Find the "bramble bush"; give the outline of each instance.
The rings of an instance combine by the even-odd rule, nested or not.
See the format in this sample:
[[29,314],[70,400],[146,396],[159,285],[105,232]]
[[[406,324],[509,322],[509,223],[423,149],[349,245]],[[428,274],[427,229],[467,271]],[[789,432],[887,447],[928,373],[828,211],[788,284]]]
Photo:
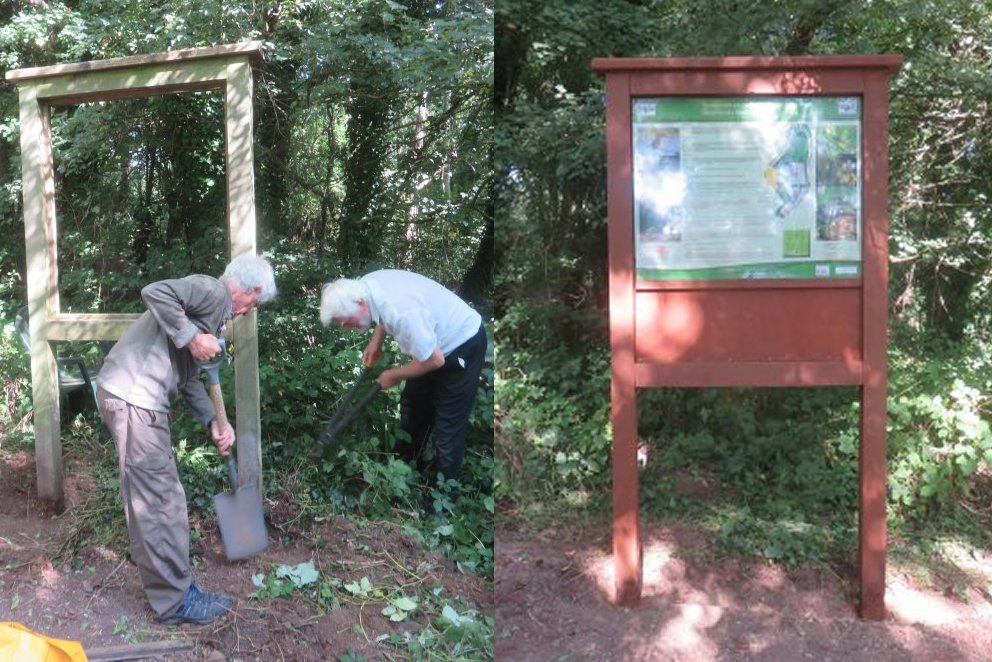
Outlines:
[[890,396],[888,402],[888,441],[889,501],[894,514],[909,519],[920,519],[952,505],[957,499],[979,500],[983,490],[987,490],[992,457],[992,433],[989,426],[989,382],[983,365],[977,370],[970,352],[945,348],[937,359],[922,363],[901,352],[894,352],[892,359]]

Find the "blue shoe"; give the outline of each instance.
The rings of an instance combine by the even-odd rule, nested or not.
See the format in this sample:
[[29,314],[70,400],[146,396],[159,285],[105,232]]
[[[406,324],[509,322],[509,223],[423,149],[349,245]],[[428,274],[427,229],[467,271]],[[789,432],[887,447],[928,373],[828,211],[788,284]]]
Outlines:
[[233,598],[224,594],[204,592],[199,590],[195,583],[192,583],[177,610],[168,616],[160,618],[161,622],[167,625],[175,625],[183,623],[190,623],[198,625],[206,625],[227,614],[233,604]]
[[197,586],[194,581],[190,586],[189,593],[208,599],[229,609],[233,606],[234,600],[232,597],[221,593],[203,592]]

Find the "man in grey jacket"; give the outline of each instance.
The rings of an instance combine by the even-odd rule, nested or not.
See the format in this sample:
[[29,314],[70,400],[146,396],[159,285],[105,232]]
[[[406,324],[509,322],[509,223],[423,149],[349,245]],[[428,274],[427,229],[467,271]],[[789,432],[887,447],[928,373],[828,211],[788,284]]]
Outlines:
[[220,429],[215,420],[213,406],[199,377],[198,361],[206,361],[222,351],[217,339],[228,321],[275,297],[276,289],[272,266],[261,257],[245,255],[233,259],[219,279],[201,274],[161,281],[146,286],[140,293],[147,309],[127,330],[107,356],[97,380],[101,415],[118,448],[120,480],[133,560],[138,567],[150,605],[161,621],[170,624],[187,623],[206,624],[226,614],[234,601],[226,594],[201,592],[192,580],[189,553],[189,530],[187,505],[172,449],[169,414],[173,402],[181,392],[194,417],[206,426],[221,455],[227,456],[236,439],[232,428]]

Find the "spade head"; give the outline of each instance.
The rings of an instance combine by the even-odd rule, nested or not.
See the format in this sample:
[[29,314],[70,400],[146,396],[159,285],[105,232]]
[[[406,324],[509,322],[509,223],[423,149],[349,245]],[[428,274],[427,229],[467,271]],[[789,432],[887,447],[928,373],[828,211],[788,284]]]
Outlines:
[[248,558],[264,551],[268,544],[267,532],[262,514],[261,501],[257,487],[245,486],[232,491],[214,495],[214,503],[218,518],[221,536],[227,558],[232,561]]

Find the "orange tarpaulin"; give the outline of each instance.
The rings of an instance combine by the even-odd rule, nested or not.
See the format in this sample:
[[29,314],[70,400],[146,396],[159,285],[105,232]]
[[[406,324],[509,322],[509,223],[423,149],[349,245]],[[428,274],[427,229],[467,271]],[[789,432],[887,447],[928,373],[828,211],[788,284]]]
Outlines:
[[10,622],[0,622],[0,662],[86,662],[87,658],[84,649],[79,642],[57,639],[38,634],[18,623]]

